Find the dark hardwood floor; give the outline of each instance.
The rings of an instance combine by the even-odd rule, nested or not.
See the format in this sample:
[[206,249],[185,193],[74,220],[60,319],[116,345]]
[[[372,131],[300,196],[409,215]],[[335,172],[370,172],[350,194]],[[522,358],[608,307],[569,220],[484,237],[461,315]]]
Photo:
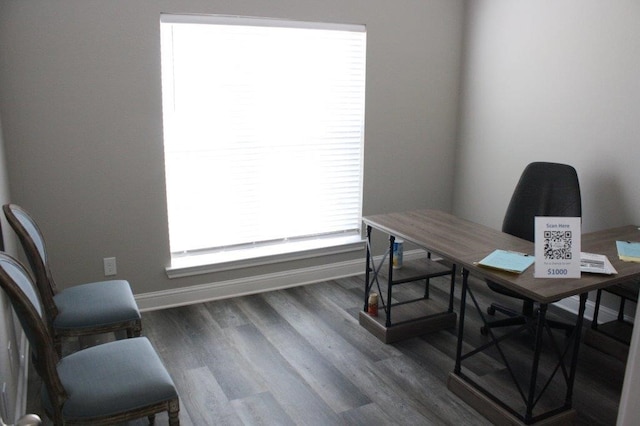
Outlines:
[[[387,345],[376,339],[358,324],[358,312],[363,306],[363,277],[353,277],[267,293],[144,313],[143,332],[155,346],[177,385],[181,400],[181,425],[481,425],[489,423],[447,389],[446,380],[454,365],[457,329],[446,330]],[[625,364],[582,343],[573,402],[578,414],[577,425],[615,425]],[[476,376],[486,375],[499,388],[504,370],[492,357],[484,356],[470,368]],[[469,315],[465,330],[465,340],[474,345],[487,340],[479,333],[480,323],[477,315]],[[499,298],[482,283],[475,280],[473,288],[481,307]],[[447,277],[433,280],[431,297],[446,300]],[[402,285],[395,294],[400,300],[423,291],[423,284]],[[516,353],[530,350],[529,340],[523,332],[523,338],[512,343],[509,349]],[[39,411],[37,398],[30,390],[29,409]],[[166,414],[156,418],[156,425],[167,425]],[[128,425],[142,425],[147,423],[142,419]]]

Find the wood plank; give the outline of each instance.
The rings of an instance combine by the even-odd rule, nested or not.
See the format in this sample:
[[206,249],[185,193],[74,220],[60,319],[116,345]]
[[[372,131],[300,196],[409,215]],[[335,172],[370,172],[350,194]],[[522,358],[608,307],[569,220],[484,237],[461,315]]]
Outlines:
[[296,424],[286,413],[275,399],[272,394],[268,392],[258,394],[249,396],[245,398],[230,401],[231,406],[234,408],[242,424],[249,425],[273,425],[292,426]]
[[394,424],[394,420],[387,413],[382,410],[378,404],[373,403],[358,407],[348,411],[341,413],[341,417],[343,420],[342,424],[356,426],[388,425]]
[[334,424],[339,420],[334,411],[321,399],[298,373],[254,325],[246,325],[225,330],[225,335],[230,339],[235,342],[242,356],[249,360],[252,365],[252,374],[261,377],[264,382],[268,384],[270,392],[283,410],[295,423],[304,423],[314,418],[316,424]]
[[191,369],[172,376],[180,390],[179,394],[182,409],[180,414],[181,423],[184,414],[182,411],[186,411],[195,425],[211,425],[215,424],[236,425],[242,424],[234,409],[229,405],[229,401],[224,392],[211,372],[207,367],[202,367],[197,369]]
[[452,414],[456,416],[455,424],[472,424],[477,425],[490,424],[487,420],[483,418],[476,412],[469,410],[465,403],[449,392],[425,392],[425,389],[437,389],[440,385],[441,381],[422,366],[409,357],[404,356],[393,359],[382,360],[375,364],[381,373],[393,380],[395,389],[402,389],[403,394],[412,395],[412,399],[421,404],[424,408],[420,411],[430,424],[445,424],[451,421]]
[[[183,315],[182,320],[191,329],[198,329],[198,334],[190,337],[190,347],[197,349],[201,365],[208,367],[226,396],[230,400],[242,398],[264,392],[268,390],[268,384],[257,376],[251,373],[251,366],[248,360],[240,355],[239,351],[231,340],[218,338],[228,329],[233,327],[222,328],[213,318],[207,305],[199,304],[191,307],[188,315]],[[232,310],[240,311],[236,308],[227,308],[227,312]],[[247,322],[239,328],[251,324]]]
[[[278,352],[322,400],[337,413],[370,403],[369,399],[346,377],[327,360],[302,336],[291,326],[284,321],[277,327],[272,327],[272,324],[264,323],[260,317],[256,317],[251,320]],[[288,299],[276,297],[280,294],[264,295],[274,309],[290,309]]]

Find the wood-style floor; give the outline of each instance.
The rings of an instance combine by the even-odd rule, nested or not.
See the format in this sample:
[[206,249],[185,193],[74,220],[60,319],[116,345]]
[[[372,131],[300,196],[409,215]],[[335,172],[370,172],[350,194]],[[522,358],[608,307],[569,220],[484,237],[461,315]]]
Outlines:
[[[155,346],[176,383],[181,400],[180,425],[481,425],[490,423],[447,389],[446,380],[454,365],[457,329],[441,331],[388,345],[378,340],[358,324],[358,312],[363,306],[363,277],[353,277],[278,291],[145,313],[143,317],[143,332]],[[573,401],[578,413],[577,425],[615,425],[625,364],[582,343]],[[497,297],[477,280],[473,287],[480,305],[486,306]],[[469,315],[465,333],[474,345],[484,337],[479,334],[479,319]],[[431,292],[431,298],[446,299],[447,278],[437,278]],[[421,284],[408,284],[395,294],[400,298],[423,291]],[[525,338],[514,343],[516,351],[529,349]],[[37,397],[30,396],[29,409],[38,411]],[[156,425],[167,425],[167,415],[158,415]],[[144,425],[147,421],[139,420],[128,425]]]

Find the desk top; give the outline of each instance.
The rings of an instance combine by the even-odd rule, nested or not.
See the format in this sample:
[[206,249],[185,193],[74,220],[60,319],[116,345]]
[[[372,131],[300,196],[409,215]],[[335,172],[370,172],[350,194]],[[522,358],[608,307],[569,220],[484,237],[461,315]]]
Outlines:
[[550,303],[568,297],[640,277],[640,263],[619,261],[615,244],[615,240],[631,240],[640,241],[640,232],[636,226],[626,226],[582,235],[581,251],[606,255],[619,273],[611,276],[606,275],[583,273],[581,278],[534,278],[534,268],[530,267],[520,275],[480,267],[474,264],[497,248],[534,254],[534,244],[492,228],[468,221],[438,210],[419,210],[414,211],[384,214],[364,217],[363,222],[367,225],[415,244],[445,258],[470,271],[474,276],[489,279],[540,303]]

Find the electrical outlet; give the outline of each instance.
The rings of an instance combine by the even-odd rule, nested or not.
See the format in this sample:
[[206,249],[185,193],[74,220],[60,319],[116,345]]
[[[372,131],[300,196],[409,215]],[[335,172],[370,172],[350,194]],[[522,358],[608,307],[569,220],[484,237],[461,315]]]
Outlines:
[[104,275],[107,276],[114,276],[117,274],[116,259],[115,257],[111,257],[109,258],[105,258],[103,259],[104,267]]

